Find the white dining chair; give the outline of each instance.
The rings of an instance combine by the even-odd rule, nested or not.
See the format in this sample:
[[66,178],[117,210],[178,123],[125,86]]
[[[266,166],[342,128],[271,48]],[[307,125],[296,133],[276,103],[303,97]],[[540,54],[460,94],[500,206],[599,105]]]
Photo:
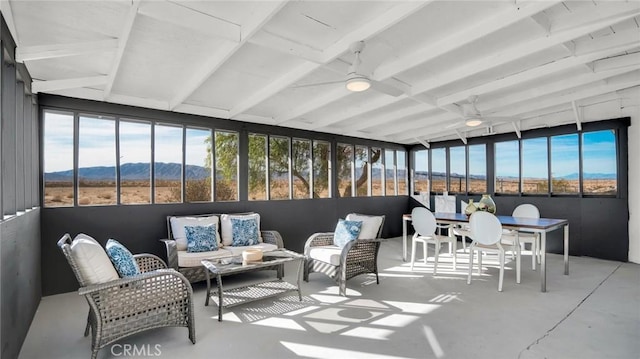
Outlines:
[[453,248],[453,269],[456,270],[457,254],[457,240],[455,236],[445,236],[436,234],[437,226],[435,216],[427,209],[423,207],[417,207],[412,210],[412,222],[415,232],[412,238],[411,261],[411,270],[413,271],[415,261],[416,249],[417,244],[421,243],[423,247],[424,264],[427,264],[428,251],[427,249],[429,242],[435,245],[434,263],[434,268],[433,275],[437,275],[437,270],[439,258],[439,254],[441,247],[441,243],[446,242],[450,244]]
[[[435,207],[435,212],[440,213],[456,213],[456,195],[434,195]],[[437,223],[437,234],[442,235],[444,229],[449,234],[456,225],[451,224],[447,224]],[[452,253],[452,242],[449,242],[448,250],[450,255]]]
[[516,282],[520,284],[520,248],[517,241],[517,234],[515,244],[511,246],[501,243],[501,238],[503,233],[501,224],[498,218],[494,215],[488,212],[479,211],[473,213],[470,217],[470,227],[472,242],[469,248],[469,264],[467,284],[471,284],[473,265],[474,252],[478,252],[478,273],[482,274],[482,252],[498,253],[500,267],[499,272],[498,291],[501,292],[503,285],[505,261],[505,251],[514,249],[517,253],[516,258]]
[[[518,235],[518,240],[521,246],[527,243],[531,244],[532,270],[536,270],[536,262],[540,264],[540,235],[537,233],[526,232],[513,230],[503,230],[502,242],[512,246],[516,240],[516,235]],[[538,208],[534,205],[530,204],[521,204],[516,207],[512,213],[512,217],[540,219],[540,214]]]

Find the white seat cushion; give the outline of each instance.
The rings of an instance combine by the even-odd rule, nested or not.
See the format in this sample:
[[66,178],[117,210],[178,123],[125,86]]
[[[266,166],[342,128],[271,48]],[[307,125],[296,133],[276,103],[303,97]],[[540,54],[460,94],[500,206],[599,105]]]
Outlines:
[[89,284],[97,284],[119,279],[119,276],[107,254],[103,247],[93,238],[85,234],[80,233],[74,239],[70,247],[73,256],[83,279]]
[[378,237],[378,232],[383,221],[383,216],[374,216],[360,215],[351,213],[346,216],[346,221],[361,221],[362,224],[359,236],[358,234],[358,239],[374,239]]
[[225,249],[218,249],[217,251],[197,252],[192,252],[190,253],[185,250],[178,250],[178,267],[197,267],[202,266],[201,261],[207,259],[226,257],[232,255],[232,253]]
[[219,216],[211,215],[213,216],[191,217],[180,217],[178,216],[170,218],[171,229],[173,238],[176,242],[177,250],[182,251],[186,250],[188,244],[184,227],[188,225],[191,226],[200,226],[215,225],[217,230],[216,236],[218,239],[218,247],[222,246],[220,234],[219,220]]
[[322,246],[312,247],[309,251],[309,255],[312,259],[320,261],[331,264],[335,266],[340,266],[340,256],[343,249],[336,246],[330,245],[332,246]]
[[257,245],[245,246],[231,246],[225,247],[224,246],[225,250],[229,251],[235,255],[241,255],[244,250],[249,249],[260,249],[264,252],[272,251],[273,250],[277,249],[277,246],[273,244],[267,243],[258,243]]

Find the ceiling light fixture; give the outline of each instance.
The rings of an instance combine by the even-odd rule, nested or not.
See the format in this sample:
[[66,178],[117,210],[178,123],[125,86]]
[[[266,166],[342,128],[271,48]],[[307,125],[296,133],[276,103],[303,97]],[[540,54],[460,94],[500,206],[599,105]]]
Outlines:
[[480,125],[481,123],[482,125],[482,120],[478,118],[469,118],[465,120],[465,125],[469,127],[475,127]]
[[354,77],[347,80],[346,83],[346,87],[349,91],[356,92],[361,92],[366,90],[370,88],[371,84],[369,80],[365,77],[357,76],[359,77]]

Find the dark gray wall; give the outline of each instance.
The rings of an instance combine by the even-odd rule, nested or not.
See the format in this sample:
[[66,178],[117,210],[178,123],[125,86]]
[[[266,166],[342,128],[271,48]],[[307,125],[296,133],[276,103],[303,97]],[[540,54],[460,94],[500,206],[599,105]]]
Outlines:
[[[626,199],[605,197],[591,198],[563,197],[530,197],[508,196],[492,196],[499,215],[510,215],[517,205],[524,203],[531,203],[538,207],[542,217],[569,219],[569,254],[575,256],[588,256],[605,259],[627,262],[629,245],[628,221],[629,215]],[[547,235],[547,252],[556,253],[563,253],[563,230],[557,230]],[[456,211],[460,213],[460,200],[467,201],[470,197],[476,202],[480,200],[481,196],[466,196],[456,195]],[[421,205],[416,201],[411,199],[410,208]],[[435,208],[433,196],[431,196],[431,208]]]
[[167,237],[166,216],[171,215],[214,213],[227,213],[251,211],[261,214],[261,228],[277,230],[282,234],[286,248],[302,253],[305,240],[314,232],[333,231],[338,219],[351,212],[386,215],[383,237],[400,236],[402,231],[401,215],[407,211],[408,200],[406,196],[393,197],[345,198],[328,199],[240,202],[225,202],[190,204],[167,204],[62,208],[42,208],[42,250],[45,254],[42,258],[42,288],[44,296],[76,290],[78,285],[63,255],[56,246],[56,242],[66,231],[73,235],[82,232],[90,235],[103,244],[110,238],[119,240],[134,253],[152,253],[166,259],[164,247],[158,240]]
[[40,222],[41,213],[39,208],[0,222],[0,271],[1,283],[0,290],[1,324],[2,358],[17,358],[23,342],[36,311],[42,295],[41,288],[41,281]]

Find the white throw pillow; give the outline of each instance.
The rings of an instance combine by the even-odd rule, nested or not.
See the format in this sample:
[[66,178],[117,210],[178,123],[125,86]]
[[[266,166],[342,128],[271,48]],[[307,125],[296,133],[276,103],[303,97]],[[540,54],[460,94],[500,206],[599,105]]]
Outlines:
[[377,238],[378,232],[382,224],[383,218],[382,216],[372,216],[360,215],[351,213],[347,215],[346,220],[351,221],[361,221],[362,225],[358,239],[373,239]]
[[86,234],[80,233],[75,237],[70,246],[72,254],[75,260],[81,275],[88,284],[97,284],[119,279],[120,278],[106,252],[100,244],[94,239]]
[[217,231],[216,236],[218,239],[218,248],[223,244],[220,239],[219,224],[219,217],[214,215],[210,216],[196,217],[171,217],[170,221],[173,238],[176,242],[177,250],[187,250],[187,243],[188,245],[186,234],[184,227],[187,226],[203,226],[214,225]]
[[260,215],[257,213],[252,213],[250,214],[236,214],[238,215],[230,214],[222,214],[220,218],[221,223],[220,227],[222,238],[222,242],[223,246],[232,246],[233,240],[233,235],[231,218],[250,219],[255,219],[257,223],[258,231],[258,242],[262,243],[263,241],[260,230]]

